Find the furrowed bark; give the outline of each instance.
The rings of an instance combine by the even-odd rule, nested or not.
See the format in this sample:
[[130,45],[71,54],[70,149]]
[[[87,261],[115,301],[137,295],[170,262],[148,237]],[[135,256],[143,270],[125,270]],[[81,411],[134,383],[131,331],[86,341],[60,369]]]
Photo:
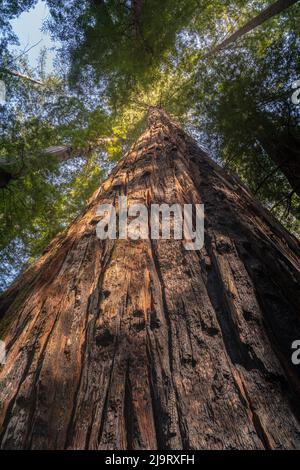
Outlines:
[[[189,136],[160,109],[151,108],[148,127],[106,181],[88,202],[84,214],[74,221],[67,232],[54,240],[45,254],[20,277],[3,298],[2,337],[7,345],[7,361],[0,373],[0,443],[5,449],[300,449],[299,369],[291,363],[291,343],[300,337],[299,296],[299,243],[276,222],[241,184],[210,160]],[[117,195],[126,195],[130,203],[205,204],[205,246],[199,251],[186,251],[181,240],[98,240],[95,233],[98,220],[96,209],[99,204],[117,202]]]

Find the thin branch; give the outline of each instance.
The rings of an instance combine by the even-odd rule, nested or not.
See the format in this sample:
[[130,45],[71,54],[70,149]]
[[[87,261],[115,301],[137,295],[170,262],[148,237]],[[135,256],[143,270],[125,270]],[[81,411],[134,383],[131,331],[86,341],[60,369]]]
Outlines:
[[34,79],[33,78],[19,72],[10,70],[5,68],[4,70],[9,74],[17,77],[31,82],[37,84],[41,86],[44,86],[44,83]]
[[254,192],[255,195],[257,195],[257,194],[262,187],[268,179],[272,176],[278,171],[281,169],[277,166],[277,167],[272,169],[272,171],[267,174],[261,181],[258,185]]
[[293,189],[288,196],[288,198],[286,210],[284,214],[283,213],[283,217],[287,217],[289,216],[292,204],[292,196],[293,196],[295,192]]
[[8,66],[9,66],[20,58],[31,50],[42,42],[43,39],[40,39],[38,42],[31,46],[26,50],[26,49],[18,56],[17,57],[12,59],[8,64]]
[[289,194],[285,195],[279,200],[271,207],[270,212],[272,212],[272,211],[286,200],[291,200],[292,197],[294,193],[294,190],[292,190]]
[[265,9],[255,17],[247,22],[246,24],[236,31],[223,41],[203,56],[204,59],[228,47],[232,43],[236,41],[239,38],[243,36],[247,33],[251,31],[263,23],[267,20],[280,13],[284,10],[293,5],[297,3],[298,0],[278,0]]
[[[244,37],[247,33],[253,30],[263,23],[275,16],[276,16],[286,9],[290,7],[298,2],[298,0],[278,0],[272,4],[268,7],[263,10],[256,16],[250,20],[243,26],[236,31],[223,41],[214,47],[204,54],[199,56],[199,62],[214,56],[218,54],[220,51],[225,49],[232,44],[237,41],[237,39]],[[199,77],[199,69],[186,81],[184,86],[192,83],[196,83]],[[182,87],[177,88],[179,89],[175,89],[174,93],[172,94],[172,98],[178,94],[181,91]]]

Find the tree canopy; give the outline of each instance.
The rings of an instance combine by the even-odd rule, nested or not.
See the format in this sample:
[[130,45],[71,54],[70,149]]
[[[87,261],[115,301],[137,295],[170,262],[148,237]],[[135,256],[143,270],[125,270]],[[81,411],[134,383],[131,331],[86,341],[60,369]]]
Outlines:
[[[55,72],[47,73],[45,69],[46,50],[41,51],[38,65],[33,71],[26,54],[12,53],[10,46],[18,42],[9,22],[37,4],[36,0],[2,0],[0,27],[0,80],[5,81],[7,92],[6,104],[0,108],[1,129],[0,140],[0,209],[1,289],[5,288],[19,271],[41,253],[54,235],[63,230],[80,212],[89,196],[138,135],[145,124],[148,105],[161,105],[179,121],[210,153],[218,162],[237,174],[284,225],[295,234],[299,233],[300,208],[299,189],[300,165],[300,137],[299,106],[292,103],[293,83],[300,77],[300,8],[297,2],[254,1],[156,0],[46,0],[51,15],[44,26],[61,45],[56,62]],[[278,7],[275,13],[268,13],[258,25],[252,20],[276,3]],[[48,149],[65,148],[67,158]],[[250,22],[251,28],[243,29]]]

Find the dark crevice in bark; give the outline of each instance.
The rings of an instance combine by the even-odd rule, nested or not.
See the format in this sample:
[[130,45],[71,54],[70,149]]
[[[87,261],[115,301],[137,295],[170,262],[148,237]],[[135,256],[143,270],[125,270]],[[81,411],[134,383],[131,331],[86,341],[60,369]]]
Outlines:
[[[82,360],[80,369],[80,373],[78,382],[76,390],[74,394],[73,405],[68,425],[66,434],[66,438],[64,448],[68,449],[71,443],[73,437],[74,429],[74,422],[76,411],[78,404],[80,396],[80,391],[82,384],[82,379],[84,371],[85,365],[84,360]],[[93,301],[94,303],[95,294],[95,290],[89,295],[86,312],[85,327],[85,338],[81,348],[81,357],[84,358],[87,353],[88,343],[87,339],[88,327],[88,322],[89,314],[93,314],[92,305]],[[98,285],[98,289],[97,293],[99,298],[100,289]],[[88,246],[86,251],[87,253]],[[98,304],[98,298],[97,301]]]
[[241,391],[240,387],[237,383],[235,378],[233,374],[234,382],[236,386],[236,389],[240,399],[241,403],[243,403],[244,407],[249,410],[250,414],[251,420],[258,436],[262,443],[264,449],[272,449],[269,439],[261,423],[261,421],[258,415],[255,411],[248,393],[247,390],[240,376],[242,391]]
[[265,449],[267,450],[271,450],[273,448],[272,447],[269,442],[268,438],[264,430],[259,417],[255,411],[251,408],[251,409],[253,416],[253,423],[256,430],[258,436],[261,440]]
[[[37,405],[37,394],[36,390],[40,372],[43,362],[48,342],[55,327],[55,325],[59,317],[59,311],[58,311],[44,346],[41,352],[38,360],[36,369],[35,374],[34,381],[30,395],[26,402],[30,403],[29,419],[29,423],[27,426],[27,432],[25,441],[25,445],[29,447],[28,442],[30,434],[32,431],[32,421],[34,414],[35,409]],[[6,413],[6,417],[3,426],[4,432],[0,436],[0,442],[2,442],[6,426],[11,418],[11,413],[19,397],[19,393],[23,383],[25,380],[29,372],[34,358],[35,352],[35,344],[38,340],[39,334],[39,330],[30,347],[29,356],[26,367],[21,378],[17,392],[12,400]],[[46,301],[46,299],[41,306],[40,311],[42,311]],[[5,445],[5,448],[10,445],[8,440]]]
[[[173,328],[171,323],[170,314],[168,309],[167,302],[165,294],[165,288],[163,278],[161,273],[159,259],[157,255],[155,246],[154,242],[150,238],[151,250],[153,259],[157,275],[160,281],[162,296],[163,307],[166,321],[168,328],[168,340],[169,354],[171,377],[173,374],[173,356],[172,333]],[[174,381],[172,381],[172,388],[174,391],[176,399],[176,406],[178,415],[179,425],[183,449],[188,449],[189,447],[188,435],[186,433],[186,428],[184,425],[184,417],[180,409],[178,395]]]
[[[109,405],[109,398],[111,390],[111,387],[114,369],[116,354],[117,354],[118,342],[117,337],[114,342],[114,349],[111,367],[110,368],[109,378],[107,388],[105,392],[105,398],[102,412],[101,419],[98,436],[98,444],[100,445],[101,442],[103,437],[104,429],[108,411]],[[92,427],[91,426],[90,432],[92,431]]]
[[156,393],[157,379],[154,367],[153,366],[153,362],[150,343],[149,336],[147,335],[148,339],[146,349],[148,360],[148,378],[149,382],[151,399],[153,414],[154,423],[157,443],[157,448],[160,450],[165,448],[165,437],[163,432],[163,428],[165,428],[165,423],[163,423],[164,417],[164,411],[159,398]]
[[[285,372],[285,377],[281,377],[281,386],[288,396],[292,410],[300,423],[300,405],[299,401],[300,385],[300,375],[297,366],[294,366],[289,359],[291,354],[291,347],[292,341],[300,336],[300,326],[297,311],[289,311],[291,305],[280,285],[274,285],[272,281],[273,277],[269,272],[265,272],[261,263],[254,264],[245,256],[245,266],[249,275],[252,279],[257,280],[254,284],[255,290],[259,304],[264,315],[263,320],[264,328],[274,351]],[[267,294],[270,292],[277,292],[276,302],[274,305],[274,297]],[[244,256],[243,250],[238,246],[240,257]],[[283,312],[286,312],[286,318],[284,318]],[[269,266],[272,266],[271,259]],[[259,276],[256,274],[259,269]],[[280,323],[276,323],[278,318]]]
[[17,399],[19,392],[20,389],[30,369],[31,364],[34,358],[34,354],[35,354],[34,348],[32,348],[28,354],[26,367],[23,373],[17,390],[14,396],[10,402],[7,409],[0,436],[1,449],[10,449],[10,440],[6,441],[4,447],[3,444],[3,440],[5,433],[6,433],[9,422],[12,416],[12,411]]
[[[6,365],[0,370],[0,399],[1,443],[3,448],[135,449],[223,449],[300,448],[299,401],[299,375],[290,362],[290,343],[300,331],[298,314],[299,300],[299,244],[259,204],[237,178],[225,174],[161,109],[151,109],[150,125],[101,187],[88,202],[86,209],[67,230],[50,245],[42,258],[18,279],[6,299],[16,295],[16,303],[6,302],[14,314],[6,335],[9,352]],[[198,253],[186,251],[181,241],[96,241],[97,207],[100,203],[115,202],[120,194],[128,196],[129,202],[156,203],[205,203],[205,247]]]
[[6,188],[10,182],[11,181],[14,179],[14,174],[5,170],[2,168],[0,168],[0,188]]
[[[103,286],[104,277],[106,272],[107,267],[110,263],[114,248],[114,244],[107,253],[107,250],[104,255],[103,264],[102,268],[98,282],[97,289],[97,300],[96,309],[94,309],[98,312],[98,318],[101,314],[101,302],[103,298],[101,294]],[[103,432],[103,430],[108,403],[109,391],[109,385],[105,391],[105,395],[104,406],[102,412],[98,436],[98,443],[100,443]],[[85,449],[89,449],[90,438],[93,426],[93,415],[89,428],[87,432],[85,444]],[[90,359],[89,358],[89,352],[91,344],[87,341],[87,337],[86,335],[85,346],[85,353],[83,367],[86,365],[86,358]],[[96,324],[97,318],[94,312],[93,318],[94,318],[92,323],[91,328],[94,333],[91,337],[95,337],[95,342],[96,340],[95,334],[96,328]],[[113,371],[114,360],[116,351],[116,343],[115,345],[113,359],[112,361],[109,382],[110,385]],[[92,296],[94,296],[96,292],[92,292]],[[87,368],[89,362],[87,360]],[[88,335],[88,329],[87,332]],[[81,388],[81,382],[80,385]],[[80,396],[77,397],[80,398]]]
[[129,375],[129,361],[127,361],[126,373],[125,378],[125,384],[124,401],[123,405],[124,411],[124,416],[126,435],[126,450],[134,450],[134,446],[135,424],[135,417],[134,408],[132,402],[132,396],[130,380]]

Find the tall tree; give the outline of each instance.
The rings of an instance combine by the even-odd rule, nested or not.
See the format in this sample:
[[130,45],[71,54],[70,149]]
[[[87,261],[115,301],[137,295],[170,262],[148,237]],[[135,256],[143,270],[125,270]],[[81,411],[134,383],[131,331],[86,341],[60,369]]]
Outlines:
[[[234,169],[247,183],[250,188],[257,192],[258,197],[268,206],[276,209],[278,217],[290,213],[299,218],[300,171],[299,160],[300,133],[299,106],[295,106],[291,100],[293,90],[292,85],[299,75],[299,33],[298,29],[300,11],[299,5],[294,7],[245,38],[229,51],[224,51],[200,63],[196,80],[193,88],[186,86],[187,103],[195,103],[194,123],[201,131],[203,136],[202,141],[206,139],[214,153],[230,168]],[[181,87],[181,101],[184,102],[184,87]],[[291,227],[291,217],[286,226]]]
[[[291,343],[300,336],[299,306],[300,254],[299,243],[282,228],[260,205],[244,186],[214,163],[178,125],[160,108],[150,108],[148,127],[89,201],[84,212],[65,233],[55,239],[41,258],[20,277],[1,300],[1,337],[7,344],[7,361],[0,373],[0,423],[2,448],[61,449],[202,449],[289,449],[300,448],[299,370],[291,362]],[[149,206],[153,203],[203,203],[205,207],[205,245],[201,251],[186,251],[182,240],[98,240],[95,232],[99,216],[95,213],[99,204],[114,202],[118,195],[127,195],[129,204],[140,202]]]
[[226,48],[233,43],[262,24],[266,21],[279,14],[286,9],[293,5],[297,3],[298,0],[277,0],[244,25],[215,47],[203,57],[208,57],[215,54],[220,51]]
[[[241,96],[240,123],[244,120],[244,105],[252,115],[251,120],[254,125],[250,133],[249,122],[242,126],[236,126],[234,119],[229,120],[232,126],[223,125],[222,116],[209,106],[203,113],[203,106],[209,103],[210,93],[206,92],[207,85],[215,87],[211,96],[220,95],[219,85],[225,68],[229,77],[234,63],[231,49],[224,67],[212,66],[214,60],[222,63],[227,51],[213,55],[203,61],[205,70],[196,84],[189,83],[187,100],[180,92],[174,99],[174,89],[185,89],[185,80],[199,71],[199,59],[231,31],[237,31],[251,18],[261,17],[261,2],[188,0],[166,1],[153,0],[128,2],[72,0],[67,3],[47,0],[52,15],[47,22],[54,37],[63,41],[61,61],[57,60],[59,79],[28,70],[23,54],[18,63],[13,57],[4,57],[1,79],[5,80],[8,92],[6,109],[2,117],[6,130],[0,137],[0,206],[2,226],[0,230],[0,289],[5,286],[3,271],[12,272],[11,261],[20,269],[23,264],[16,259],[16,242],[26,250],[26,260],[38,256],[56,232],[63,228],[82,207],[87,193],[81,189],[90,187],[93,191],[98,184],[99,168],[120,157],[125,146],[132,141],[132,131],[136,137],[143,117],[136,110],[136,103],[161,103],[182,121],[183,115],[189,116],[184,124],[190,124],[192,114],[198,114],[199,120],[214,123],[215,140],[209,132],[208,141],[223,141],[224,145],[217,153],[228,164],[228,155],[238,154],[233,166],[252,188],[259,188],[258,197],[279,217],[289,213],[282,221],[296,233],[300,208],[299,201],[281,171],[282,167],[291,182],[295,180],[298,137],[292,141],[277,119],[265,128],[271,121],[261,114],[259,120],[254,109]],[[234,44],[234,53],[239,46],[247,64],[249,43],[253,39],[253,48],[263,61],[269,46],[269,38],[276,38],[279,31],[290,43],[289,38],[297,36],[297,8],[287,10]],[[40,158],[44,148],[61,145],[81,150],[93,158],[85,158],[85,169],[74,174],[62,191],[56,184],[62,179],[58,175],[67,165],[55,165],[52,159]],[[6,30],[13,36],[8,20],[35,4],[35,0],[25,0],[17,3],[13,0],[6,0],[3,17]],[[53,83],[59,94],[65,95],[65,77],[72,78],[76,93],[80,90],[83,98],[77,101],[73,90],[69,96],[39,100]],[[96,152],[87,152],[101,136],[105,137],[113,136],[113,140],[107,145],[96,148]],[[265,139],[270,135],[277,136],[276,141],[265,143],[264,149],[255,147],[257,134]],[[279,165],[270,160],[265,164],[266,149],[281,161]],[[20,115],[19,93],[26,97],[24,109],[26,117]],[[46,84],[42,87],[27,80],[20,79],[20,73]],[[288,87],[288,83],[271,65],[273,74]],[[196,52],[191,46],[195,33],[199,33]],[[255,76],[256,89],[261,87],[261,74]],[[282,161],[287,148],[292,150],[290,158]],[[16,77],[4,71],[5,67],[18,72]],[[237,74],[241,62],[235,57]],[[180,60],[182,51],[190,60]],[[206,131],[208,127],[201,122],[200,129]],[[277,48],[274,53],[277,58],[282,53]],[[268,0],[264,5],[272,5],[274,0]],[[249,74],[243,63],[244,76]],[[234,151],[226,151],[229,146],[234,147]],[[38,133],[30,131],[39,126]],[[263,129],[255,125],[263,122]],[[10,259],[9,268],[4,260]],[[228,102],[229,95],[222,102]],[[9,102],[15,110],[9,109]]]

